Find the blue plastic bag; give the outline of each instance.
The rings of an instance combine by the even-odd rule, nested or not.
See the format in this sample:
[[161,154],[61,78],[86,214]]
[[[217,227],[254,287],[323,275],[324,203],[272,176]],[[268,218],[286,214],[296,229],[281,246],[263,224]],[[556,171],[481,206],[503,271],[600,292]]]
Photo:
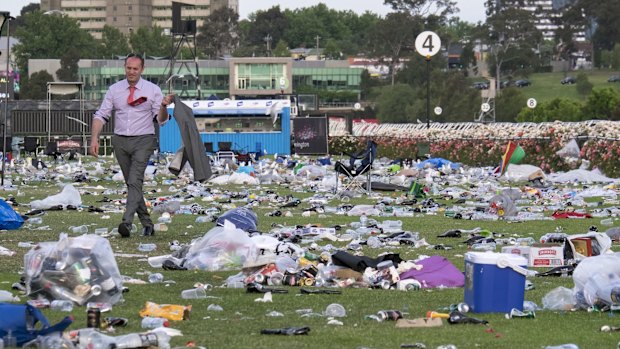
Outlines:
[[5,201],[0,199],[0,229],[5,230],[10,230],[19,229],[24,223],[23,218],[7,203]]
[[223,214],[215,221],[218,226],[223,226],[225,220],[227,220],[234,224],[237,228],[247,232],[254,231],[257,229],[257,221],[258,221],[256,213],[249,209],[244,207],[240,207],[228,211]]
[[68,316],[55,325],[51,326],[49,322],[45,317],[40,310],[28,304],[18,304],[0,303],[0,338],[5,338],[10,330],[11,336],[15,338],[17,346],[21,347],[24,344],[40,336],[44,336],[56,332],[61,332],[70,326],[73,321],[72,317]]

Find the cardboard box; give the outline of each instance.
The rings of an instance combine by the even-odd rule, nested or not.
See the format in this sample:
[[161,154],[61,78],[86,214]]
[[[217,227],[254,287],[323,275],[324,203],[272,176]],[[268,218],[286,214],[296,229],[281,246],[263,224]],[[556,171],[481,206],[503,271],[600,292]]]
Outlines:
[[530,246],[529,267],[555,267],[564,265],[564,245],[560,243],[545,243],[543,244],[534,244]]
[[527,259],[529,265],[530,247],[530,246],[511,245],[513,246],[503,246],[501,250],[501,253],[506,253],[519,255]]
[[584,256],[592,256],[592,242],[591,238],[583,237],[585,238],[575,238],[571,239],[571,241],[574,247],[574,251]]

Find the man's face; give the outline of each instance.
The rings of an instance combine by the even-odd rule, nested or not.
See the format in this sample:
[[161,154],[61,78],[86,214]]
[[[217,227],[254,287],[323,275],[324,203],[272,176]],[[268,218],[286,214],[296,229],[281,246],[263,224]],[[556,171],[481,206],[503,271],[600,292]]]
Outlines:
[[141,60],[137,57],[131,57],[126,60],[125,67],[126,78],[130,84],[135,84],[139,80],[144,68],[141,63]]

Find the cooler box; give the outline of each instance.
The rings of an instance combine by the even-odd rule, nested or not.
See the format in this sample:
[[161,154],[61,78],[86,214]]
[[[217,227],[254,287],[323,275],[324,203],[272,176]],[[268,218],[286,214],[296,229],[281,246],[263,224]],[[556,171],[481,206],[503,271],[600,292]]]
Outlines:
[[512,308],[523,309],[525,282],[528,261],[524,257],[514,254],[486,252],[467,252],[465,256],[465,277],[464,300],[470,307],[471,311],[476,313],[495,312],[509,313]]

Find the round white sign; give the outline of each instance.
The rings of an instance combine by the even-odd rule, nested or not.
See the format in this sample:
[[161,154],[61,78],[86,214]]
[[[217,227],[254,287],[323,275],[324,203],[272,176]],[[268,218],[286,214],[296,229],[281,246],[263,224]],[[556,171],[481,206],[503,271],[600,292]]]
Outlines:
[[438,53],[441,47],[441,41],[438,35],[431,31],[424,31],[417,36],[415,42],[415,47],[417,52],[421,55],[425,57],[429,57],[433,56]]
[[361,104],[359,103],[355,103],[354,105],[354,109],[357,110],[361,110],[362,108]]
[[537,102],[535,98],[529,98],[527,101],[527,106],[532,109],[533,109],[537,106]]
[[279,81],[279,85],[280,89],[284,89],[288,88],[289,82],[287,78],[285,77],[280,77]]
[[481,108],[481,109],[483,112],[487,112],[490,111],[491,107],[489,103],[482,103]]
[[443,111],[441,107],[438,106],[434,108],[434,113],[437,115],[441,115],[442,111]]

